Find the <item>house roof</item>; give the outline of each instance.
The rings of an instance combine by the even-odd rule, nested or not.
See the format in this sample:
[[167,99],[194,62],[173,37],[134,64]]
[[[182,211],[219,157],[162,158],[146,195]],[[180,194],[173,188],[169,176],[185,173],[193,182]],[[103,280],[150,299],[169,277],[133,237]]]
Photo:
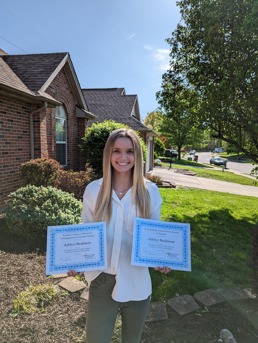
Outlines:
[[13,71],[9,66],[10,65],[6,64],[2,58],[0,58],[0,84],[4,85],[8,87],[17,89],[17,90],[25,93],[30,95],[34,95],[34,94],[19,78]]
[[3,76],[0,76],[0,87],[2,85],[10,87],[15,92],[18,90],[28,95],[34,96],[35,99],[49,101],[56,105],[61,104],[46,92],[48,87],[60,71],[62,69],[64,70],[67,76],[70,86],[73,91],[78,102],[78,106],[84,111],[86,117],[89,119],[96,118],[93,114],[89,112],[84,98],[82,94],[81,88],[69,54],[68,52],[55,53],[35,54],[21,55],[9,55],[0,49],[0,59],[1,63],[0,66],[4,71]]
[[88,88],[82,90],[83,95],[87,103],[89,111],[95,114],[97,117],[93,122],[102,122],[106,120],[112,120],[121,122],[127,125],[136,130],[146,132],[153,132],[152,130],[143,124],[140,120],[140,115],[137,95],[126,95],[124,88],[103,88],[94,89]]
[[52,53],[50,54],[39,54],[17,55],[6,55],[2,57],[3,59],[13,71],[22,81],[30,90],[35,92],[39,91],[44,84],[54,72],[55,70],[62,61],[67,54],[67,53]]

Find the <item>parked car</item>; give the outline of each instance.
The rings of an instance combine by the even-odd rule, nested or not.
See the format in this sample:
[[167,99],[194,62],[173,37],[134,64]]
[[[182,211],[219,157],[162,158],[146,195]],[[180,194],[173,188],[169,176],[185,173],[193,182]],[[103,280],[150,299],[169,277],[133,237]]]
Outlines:
[[210,160],[210,164],[218,165],[219,166],[223,166],[224,164],[225,169],[228,161],[219,157],[212,157]]
[[216,153],[224,152],[224,148],[222,147],[218,147],[220,148],[215,148],[214,151]]
[[165,157],[176,158],[177,158],[178,154],[179,153],[175,150],[170,149],[166,149],[165,153]]
[[191,155],[195,155],[196,154],[196,150],[192,150],[188,153]]

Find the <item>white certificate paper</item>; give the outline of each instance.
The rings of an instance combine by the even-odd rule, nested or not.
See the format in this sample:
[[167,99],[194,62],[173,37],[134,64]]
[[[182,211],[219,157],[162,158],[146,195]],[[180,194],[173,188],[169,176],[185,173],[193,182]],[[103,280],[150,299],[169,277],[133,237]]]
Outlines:
[[191,271],[191,255],[190,232],[190,224],[186,223],[168,222],[152,220],[140,218],[135,218],[131,263],[132,265],[150,267],[169,267],[174,270]]
[[46,268],[46,275],[65,273],[70,270],[74,270],[78,272],[93,270],[99,270],[106,269],[107,265],[106,246],[106,226],[105,222],[99,222],[95,223],[53,226],[48,226],[47,233],[47,245]]

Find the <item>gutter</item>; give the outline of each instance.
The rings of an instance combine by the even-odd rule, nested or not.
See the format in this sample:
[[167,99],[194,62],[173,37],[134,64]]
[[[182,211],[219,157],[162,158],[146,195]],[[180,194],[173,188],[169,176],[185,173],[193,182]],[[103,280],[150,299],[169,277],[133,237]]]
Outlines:
[[33,120],[33,116],[37,113],[41,112],[43,110],[47,109],[48,105],[47,101],[44,101],[44,103],[43,107],[40,108],[35,110],[30,113],[30,134],[31,150],[31,159],[34,159],[35,155],[34,150],[34,131]]

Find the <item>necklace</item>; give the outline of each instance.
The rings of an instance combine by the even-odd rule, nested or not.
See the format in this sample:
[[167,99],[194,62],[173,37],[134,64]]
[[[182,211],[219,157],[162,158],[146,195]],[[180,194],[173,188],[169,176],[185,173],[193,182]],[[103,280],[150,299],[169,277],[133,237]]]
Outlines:
[[124,192],[119,191],[115,190],[115,192],[119,195],[123,195]]

